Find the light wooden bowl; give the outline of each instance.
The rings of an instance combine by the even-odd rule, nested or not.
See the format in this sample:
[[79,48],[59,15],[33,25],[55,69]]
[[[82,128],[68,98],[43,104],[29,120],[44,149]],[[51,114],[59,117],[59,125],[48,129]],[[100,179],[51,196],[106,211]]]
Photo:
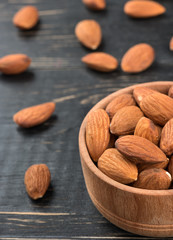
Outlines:
[[[112,223],[121,228],[132,233],[145,236],[160,237],[173,237],[173,189],[167,190],[149,190],[139,189],[125,185],[124,185],[113,180],[100,171],[92,161],[88,152],[85,140],[85,129],[87,118],[86,116],[81,126],[79,134],[79,148],[84,178],[89,195],[92,201],[101,214]],[[91,110],[101,108],[105,108],[108,103],[116,96],[118,96],[124,93],[131,93],[136,86],[142,86],[149,87],[164,93],[168,92],[169,87],[173,85],[173,82],[153,82],[149,83],[140,84],[128,87],[113,93],[108,96],[96,104]]]

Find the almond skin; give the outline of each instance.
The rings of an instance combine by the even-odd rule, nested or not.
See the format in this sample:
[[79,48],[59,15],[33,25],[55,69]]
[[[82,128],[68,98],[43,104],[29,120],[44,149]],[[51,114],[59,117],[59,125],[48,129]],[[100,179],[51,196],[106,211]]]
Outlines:
[[133,91],[133,96],[136,101],[140,107],[140,103],[142,100],[144,98],[148,95],[156,92],[155,90],[145,87],[136,87]]
[[104,0],[82,0],[83,2],[89,9],[98,11],[103,10],[106,8],[106,1]]
[[100,44],[102,39],[102,33],[100,25],[94,20],[83,20],[78,23],[75,28],[75,32],[76,36],[81,43],[86,47],[93,50],[96,50]]
[[110,131],[111,133],[119,136],[120,135],[130,134],[134,132],[136,125],[140,118],[143,117],[143,114],[141,110],[136,106],[127,106],[118,110],[116,114],[114,115],[110,125]]
[[96,52],[98,53],[92,53],[88,54],[82,58],[82,62],[86,64],[89,68],[99,71],[104,72],[111,72],[118,68],[118,63],[117,59],[112,56],[109,54],[101,52]]
[[137,165],[138,169],[139,173],[140,172],[146,169],[156,168],[160,168],[165,169],[167,168],[169,162],[169,158],[166,159],[168,160],[164,162],[151,164],[149,163],[143,164],[145,163],[141,163]]
[[116,112],[120,109],[126,106],[135,106],[136,104],[136,103],[132,95],[130,94],[123,94],[121,95],[116,97],[108,104],[106,108],[106,112],[107,112],[110,118],[111,119],[112,119]]
[[115,143],[115,147],[126,157],[131,161],[132,161],[136,164],[141,163],[159,163],[167,161],[167,159],[166,155],[162,152],[160,148],[159,148],[154,144],[148,140],[144,138],[132,135],[127,135],[117,139]]
[[168,94],[169,97],[173,98],[173,87],[172,85],[169,89]]
[[26,108],[21,110],[15,114],[14,113],[13,120],[13,121],[21,127],[26,128],[28,128],[33,127],[42,123],[49,119],[55,109],[55,103],[53,102],[49,102]]
[[160,147],[163,152],[168,156],[172,155],[173,153],[173,118],[169,120],[165,125],[162,130],[160,143]]
[[171,175],[173,179],[173,156],[171,156],[169,162],[168,167],[168,171]]
[[140,107],[146,116],[152,120],[155,123],[159,125],[164,126],[168,120],[169,121],[172,117],[173,119],[173,99],[166,95],[158,92],[159,93],[154,93],[147,96],[143,99],[142,100],[140,104]]
[[89,153],[93,161],[97,162],[99,158],[102,154],[107,148],[109,144],[110,140],[110,134],[109,130],[110,120],[108,115],[105,110],[101,109],[97,109],[97,110],[90,112],[88,116],[86,127],[86,142]]
[[22,8],[14,15],[13,20],[13,24],[19,28],[23,29],[28,30],[34,27],[37,23],[39,18],[39,14],[37,8],[33,6],[27,6]]
[[43,197],[47,190],[50,184],[51,179],[51,175],[49,169],[46,164],[36,164],[31,166],[30,166],[25,173],[24,181],[26,189],[27,192],[30,197],[35,200]]
[[139,174],[138,179],[135,183],[134,181],[133,187],[142,188],[142,189],[157,190],[165,190],[169,188],[171,184],[172,179],[170,174],[166,171],[164,169],[152,168],[153,169],[148,169],[143,171]]
[[23,54],[11,54],[13,55],[8,55],[1,58],[0,59],[0,72],[1,72],[8,75],[19,74],[25,71],[29,66],[31,62],[31,60],[27,55]]
[[131,0],[126,3],[124,7],[124,12],[129,16],[135,18],[148,18],[155,17],[164,13],[165,13],[166,10],[164,6],[163,6],[157,2],[153,1],[141,0]]
[[135,129],[134,134],[134,135],[145,138],[152,142],[156,145],[158,145],[160,138],[161,132],[161,128],[157,125],[154,124],[153,121],[145,117],[142,117],[138,122]]
[[124,157],[118,150],[114,148],[112,148],[105,150],[105,151],[101,156],[98,161],[98,168],[106,175],[114,180],[124,184],[128,184],[133,182],[137,180],[138,172],[136,165],[131,162]]
[[155,52],[153,48],[148,44],[144,43],[140,43],[130,48],[125,54],[122,59],[121,66],[121,67],[124,72],[131,73],[137,73],[141,72],[145,70],[151,66],[155,58]]

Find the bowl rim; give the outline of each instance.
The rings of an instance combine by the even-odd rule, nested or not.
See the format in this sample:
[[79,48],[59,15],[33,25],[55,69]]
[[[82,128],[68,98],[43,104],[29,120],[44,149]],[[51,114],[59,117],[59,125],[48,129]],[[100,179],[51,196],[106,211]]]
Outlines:
[[83,160],[91,172],[103,181],[110,185],[123,191],[124,191],[136,194],[145,195],[156,196],[160,195],[161,196],[168,196],[173,194],[173,189],[161,190],[150,190],[137,188],[123,184],[120,183],[112,179],[99,170],[97,166],[94,163],[90,156],[86,145],[85,136],[85,130],[86,126],[87,118],[90,112],[99,108],[105,108],[106,105],[117,95],[122,94],[128,91],[132,92],[135,87],[142,87],[140,86],[146,87],[150,87],[154,89],[155,89],[156,86],[160,86],[160,87],[164,86],[169,88],[169,87],[173,85],[173,81],[157,81],[153,82],[147,82],[138,84],[134,84],[130,86],[123,88],[112,93],[107,96],[94,105],[89,111],[83,120],[79,131],[79,135],[78,140],[79,146],[80,156]]

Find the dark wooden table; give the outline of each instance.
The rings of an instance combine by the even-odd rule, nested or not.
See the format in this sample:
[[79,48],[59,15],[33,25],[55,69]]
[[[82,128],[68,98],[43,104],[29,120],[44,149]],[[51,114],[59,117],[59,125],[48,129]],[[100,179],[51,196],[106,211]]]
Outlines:
[[[169,41],[173,33],[173,2],[169,0],[162,1],[168,12],[163,16],[152,19],[142,20],[129,19],[123,12],[123,6],[126,0],[107,0],[107,10],[103,12],[93,12],[86,9],[80,0],[0,0],[0,56],[15,53],[24,53],[32,58],[32,64],[28,71],[18,76],[10,76],[0,75],[0,210],[0,239],[92,239],[145,239],[145,238],[128,233],[114,226],[101,216],[92,203],[86,190],[81,168],[78,147],[78,134],[81,122],[86,114],[93,105],[108,94],[132,84],[153,81],[171,81],[173,77],[173,53],[169,51]],[[80,58],[90,51],[80,45],[74,35],[74,27],[81,19],[96,19],[100,24],[103,31],[103,42],[99,49],[115,56],[120,62],[124,53],[130,46],[142,42],[150,43],[156,49],[156,60],[150,69],[140,74],[130,75],[123,73],[120,68],[116,71],[108,74],[99,73],[88,69],[81,63]],[[52,181],[47,193],[44,198],[33,202],[26,193],[23,180],[26,169],[31,165],[36,163],[46,163],[51,171]],[[52,100],[56,101],[56,111],[49,121],[42,125],[31,129],[22,129],[16,126],[12,120],[13,114],[23,108]],[[36,28],[30,31],[20,31],[12,25],[12,17],[19,8],[29,4],[37,6],[40,13],[40,22]]]

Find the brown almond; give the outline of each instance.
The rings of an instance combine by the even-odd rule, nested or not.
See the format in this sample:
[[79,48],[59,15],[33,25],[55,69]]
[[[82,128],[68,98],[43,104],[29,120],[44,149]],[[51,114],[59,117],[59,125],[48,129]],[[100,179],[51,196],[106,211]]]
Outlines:
[[173,50],[173,37],[171,37],[169,44],[169,48],[172,52]]
[[13,121],[20,126],[24,128],[28,128],[33,127],[42,123],[49,119],[55,109],[55,103],[53,102],[48,102],[38,105],[37,105],[23,109],[16,113],[13,117]]
[[166,10],[164,6],[159,3],[154,1],[140,0],[131,0],[127,2],[124,7],[124,12],[129,16],[135,18],[148,18],[155,17],[164,13],[165,13]]
[[171,175],[173,179],[173,154],[170,158],[168,165],[168,171]]
[[22,29],[24,29],[28,30],[34,27],[37,23],[39,18],[39,14],[37,8],[33,6],[27,6],[23,7],[14,15],[13,20],[13,24]]
[[173,87],[172,85],[169,89],[168,94],[169,97],[173,98]]
[[97,162],[99,158],[102,154],[107,148],[109,144],[110,140],[110,134],[109,130],[110,120],[108,115],[105,110],[101,109],[96,109],[98,110],[91,111],[88,116],[87,120],[86,129],[86,142],[89,153],[93,161]]
[[173,154],[173,118],[171,119],[167,122],[163,128],[161,133],[160,146],[161,150],[168,156],[169,156]]
[[0,59],[0,72],[1,72],[8,75],[19,74],[25,71],[29,66],[31,62],[31,60],[27,55],[23,54],[13,54],[5,56],[1,58]]
[[156,92],[155,90],[145,87],[137,87],[135,88],[134,88],[133,92],[133,96],[136,101],[138,104],[139,106],[140,104],[140,103],[144,97],[146,97],[148,95]]
[[106,1],[104,0],[82,0],[83,2],[89,9],[98,11],[103,10],[106,8]]
[[115,143],[115,147],[126,157],[130,160],[137,164],[140,163],[159,163],[167,161],[167,157],[166,156],[159,147],[158,147],[154,144],[148,140],[142,137],[131,135],[127,135],[117,139]]
[[75,32],[76,36],[81,43],[86,47],[93,50],[96,50],[100,44],[102,39],[102,33],[100,25],[94,20],[83,20],[78,23],[75,28]]
[[106,108],[106,112],[107,112],[110,118],[111,119],[112,119],[116,112],[120,109],[126,106],[131,106],[136,105],[136,103],[132,95],[130,94],[123,94],[121,95],[116,97],[108,104]]
[[35,200],[43,197],[45,194],[49,186],[51,178],[51,175],[49,169],[46,164],[35,164],[31,166],[30,166],[25,173],[24,181],[26,189],[27,192],[30,197]]
[[151,66],[155,58],[155,52],[153,48],[148,44],[144,43],[140,43],[130,48],[125,54],[122,59],[121,66],[121,67],[124,72],[131,73],[137,73],[141,72],[145,70]]
[[164,162],[151,164],[152,163],[141,163],[137,165],[138,169],[139,173],[140,172],[146,169],[156,168],[160,168],[165,169],[167,168],[169,162],[169,158],[166,159],[168,160]]
[[168,120],[169,121],[172,117],[173,119],[173,99],[166,95],[158,92],[159,93],[154,93],[147,96],[143,99],[142,100],[140,104],[140,107],[146,116],[152,120],[153,122],[162,126],[164,126]]
[[106,175],[114,180],[124,184],[128,184],[133,182],[137,180],[138,172],[136,165],[131,162],[124,157],[118,150],[114,148],[111,148],[104,151],[104,152],[101,156],[98,161],[98,168]]
[[172,179],[170,173],[169,173],[163,169],[155,168],[151,169],[148,169],[143,171],[139,174],[138,179],[135,183],[134,181],[133,187],[145,189],[154,190],[165,190],[169,188],[171,184]]
[[153,121],[148,118],[144,117],[142,117],[138,122],[135,129],[134,134],[134,135],[145,138],[157,145],[158,145],[160,139],[161,131],[161,127],[159,126],[154,124]]
[[90,68],[98,71],[105,72],[111,72],[118,68],[118,63],[117,59],[112,56],[109,54],[101,52],[95,52],[97,53],[92,53],[88,54],[82,58],[82,62],[83,62]]
[[110,132],[113,134],[117,135],[121,135],[130,134],[134,132],[136,125],[140,118],[143,117],[143,114],[141,110],[136,106],[127,106],[118,110],[116,114],[113,117],[110,126]]

